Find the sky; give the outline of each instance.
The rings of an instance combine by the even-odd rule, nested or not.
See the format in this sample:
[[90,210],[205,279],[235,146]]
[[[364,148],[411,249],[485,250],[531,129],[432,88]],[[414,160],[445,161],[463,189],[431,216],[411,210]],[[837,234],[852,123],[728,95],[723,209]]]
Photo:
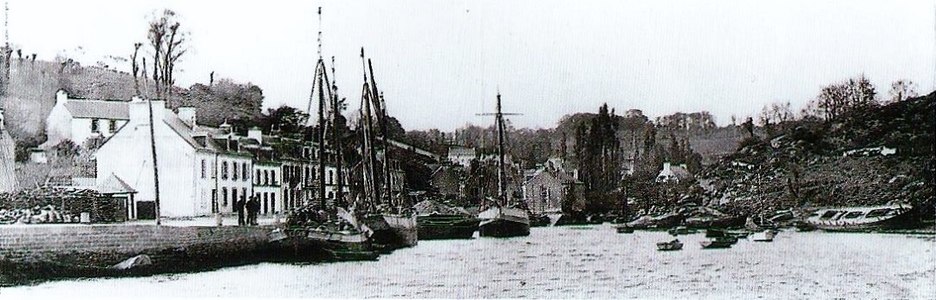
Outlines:
[[[766,104],[789,101],[794,108],[803,107],[823,86],[863,74],[871,79],[881,96],[886,96],[892,82],[899,79],[912,80],[921,95],[936,90],[936,1],[482,1],[227,1],[9,0],[9,43],[47,61],[61,55],[91,66],[100,61],[127,72],[131,65],[108,57],[129,57],[134,42],[145,42],[149,16],[168,7],[178,13],[183,29],[190,33],[189,51],[178,64],[177,85],[186,87],[196,82],[207,83],[213,70],[218,78],[254,83],[264,90],[266,108],[284,105],[307,108],[317,56],[317,34],[322,30],[322,54],[330,66],[334,56],[339,92],[357,110],[363,82],[360,48],[373,62],[378,87],[385,93],[388,110],[407,129],[439,128],[448,132],[469,123],[486,126],[494,121],[475,114],[493,111],[496,93],[502,93],[504,110],[524,114],[510,119],[518,127],[553,128],[563,115],[578,112],[595,112],[603,102],[621,112],[636,107],[652,118],[677,112],[710,111],[721,126],[730,123],[731,116],[755,116]],[[315,10],[322,6],[321,27]]]

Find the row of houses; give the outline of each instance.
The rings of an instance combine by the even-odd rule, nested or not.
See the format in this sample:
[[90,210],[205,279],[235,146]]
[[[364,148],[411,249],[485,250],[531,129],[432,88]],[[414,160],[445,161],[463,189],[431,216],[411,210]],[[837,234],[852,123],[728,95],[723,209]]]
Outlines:
[[[582,208],[584,196],[584,183],[578,179],[578,173],[576,169],[567,167],[562,159],[554,157],[547,160],[545,164],[536,167],[525,171],[522,182],[512,184],[522,193],[522,198],[533,213],[561,212],[562,203],[568,199],[573,193],[577,202],[572,205]],[[451,146],[447,155],[448,163],[437,167],[432,174],[431,178],[433,186],[443,195],[450,197],[457,197],[466,195],[464,183],[468,174],[467,169],[475,162],[483,162],[491,158],[478,154],[475,148],[458,146]],[[674,183],[685,182],[693,180],[692,174],[687,171],[686,165],[674,165],[666,161],[654,181],[661,183]]]
[[[116,179],[127,187],[127,211],[129,219],[145,219],[154,217],[155,187],[154,164],[159,172],[160,215],[166,217],[185,217],[234,212],[236,201],[255,197],[260,203],[260,214],[282,213],[290,209],[310,202],[318,191],[317,186],[324,181],[327,201],[334,201],[337,190],[337,172],[334,152],[327,151],[325,157],[318,157],[318,143],[294,138],[264,134],[257,128],[250,129],[245,136],[237,135],[229,124],[212,127],[199,124],[195,108],[181,107],[175,113],[161,100],[146,101],[136,97],[128,101],[72,98],[63,90],[57,94],[56,104],[47,120],[48,144],[56,144],[65,140],[71,140],[79,144],[90,138],[103,138],[103,143],[94,154],[97,186],[105,186]],[[320,159],[324,161],[325,178],[317,178]],[[150,139],[151,131],[155,140],[156,164],[153,160]],[[149,111],[151,103],[153,125],[150,129]],[[343,172],[344,182],[348,182],[348,167]]]

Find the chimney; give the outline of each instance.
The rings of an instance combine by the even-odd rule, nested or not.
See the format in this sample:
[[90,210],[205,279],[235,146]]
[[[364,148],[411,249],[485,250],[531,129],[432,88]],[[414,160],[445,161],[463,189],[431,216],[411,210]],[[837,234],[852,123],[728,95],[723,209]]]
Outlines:
[[61,89],[56,92],[56,105],[59,105],[63,103],[68,100],[68,93],[63,89]]
[[260,128],[258,127],[252,127],[248,130],[247,137],[255,140],[262,145],[263,144],[262,137],[262,132]]
[[[149,124],[149,101],[143,99],[138,97],[133,97],[130,103],[128,103],[129,109],[130,124]],[[153,121],[156,122],[163,120],[164,111],[166,110],[166,102],[161,100],[152,100]]]
[[178,115],[181,120],[187,125],[193,128],[196,126],[197,119],[196,116],[196,109],[193,107],[178,107]]

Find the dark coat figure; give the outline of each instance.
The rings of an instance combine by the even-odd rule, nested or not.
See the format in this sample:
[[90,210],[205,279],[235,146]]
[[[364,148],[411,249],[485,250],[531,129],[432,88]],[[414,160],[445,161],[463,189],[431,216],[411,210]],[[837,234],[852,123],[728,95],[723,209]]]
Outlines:
[[245,206],[246,202],[244,198],[240,198],[235,201],[234,205],[234,209],[238,216],[238,225],[242,226],[246,224],[245,219]]
[[257,225],[257,214],[259,211],[259,203],[255,196],[253,196],[247,202],[246,207],[248,215],[248,221],[247,221],[249,225]]

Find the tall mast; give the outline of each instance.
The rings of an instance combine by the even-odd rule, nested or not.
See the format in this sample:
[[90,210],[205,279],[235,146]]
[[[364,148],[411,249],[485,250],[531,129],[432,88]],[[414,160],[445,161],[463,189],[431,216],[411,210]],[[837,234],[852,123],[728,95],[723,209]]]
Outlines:
[[361,57],[364,74],[364,83],[362,95],[362,103],[361,110],[363,127],[362,131],[364,139],[364,144],[362,149],[365,154],[365,163],[362,169],[365,170],[366,188],[371,192],[372,204],[375,206],[381,204],[381,195],[376,181],[375,168],[376,155],[372,137],[373,122],[371,108],[374,96],[373,89],[368,83],[366,63],[365,62],[363,48],[361,48]]
[[318,40],[318,61],[316,67],[316,77],[318,85],[318,124],[317,128],[318,148],[318,174],[319,184],[318,189],[321,208],[326,210],[325,172],[325,129],[325,118],[324,114],[325,106],[325,101],[324,90],[325,86],[323,77],[324,69],[324,63],[321,54],[321,6],[318,10],[319,23]]
[[343,145],[342,141],[343,133],[338,125],[339,118],[341,117],[341,107],[338,99],[337,86],[335,74],[335,69],[334,56],[332,56],[332,92],[333,90],[332,96],[333,122],[332,120],[334,146],[336,150],[336,187],[336,203],[344,201],[344,194],[343,190],[344,186],[343,177]]
[[382,167],[384,175],[383,181],[384,185],[384,193],[387,203],[392,206],[396,206],[393,201],[391,181],[390,166],[389,162],[390,158],[388,143],[387,116],[383,95],[377,90],[372,64],[370,59],[367,60],[372,92],[372,100],[376,109],[376,113],[378,116],[378,123],[382,138],[381,143],[384,153],[383,163]]
[[503,117],[501,107],[501,96],[499,92],[497,95],[496,118],[498,145],[498,184],[499,196],[502,202],[502,205],[506,205],[506,188],[504,180],[505,180],[505,165],[504,150]]

